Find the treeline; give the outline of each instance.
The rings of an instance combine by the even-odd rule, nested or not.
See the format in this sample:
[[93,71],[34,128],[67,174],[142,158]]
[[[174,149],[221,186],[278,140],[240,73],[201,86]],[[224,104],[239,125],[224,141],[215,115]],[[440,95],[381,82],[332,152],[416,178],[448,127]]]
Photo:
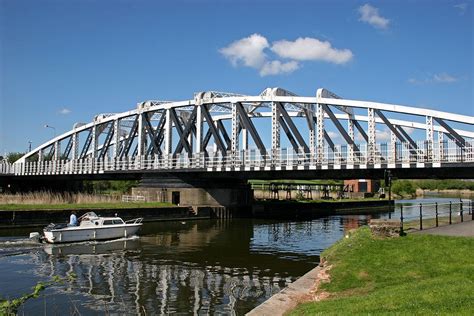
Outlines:
[[392,192],[397,195],[404,196],[411,196],[415,195],[417,189],[430,190],[470,190],[474,191],[474,181],[467,181],[452,179],[448,179],[444,180],[397,180],[393,181],[392,188]]
[[87,180],[83,182],[83,187],[84,191],[88,193],[101,194],[122,194],[129,193],[132,187],[138,186],[138,181],[130,180],[97,180],[91,181]]

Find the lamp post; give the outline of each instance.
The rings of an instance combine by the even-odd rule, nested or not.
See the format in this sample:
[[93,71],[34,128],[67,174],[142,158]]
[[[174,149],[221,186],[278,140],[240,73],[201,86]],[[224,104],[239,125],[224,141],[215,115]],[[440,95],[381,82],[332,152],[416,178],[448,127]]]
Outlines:
[[56,131],[55,127],[51,126],[47,124],[44,125],[45,128],[49,128],[53,129],[54,133],[54,137],[56,137]]
[[28,152],[31,152],[32,145],[32,141],[28,141],[29,146],[28,147]]

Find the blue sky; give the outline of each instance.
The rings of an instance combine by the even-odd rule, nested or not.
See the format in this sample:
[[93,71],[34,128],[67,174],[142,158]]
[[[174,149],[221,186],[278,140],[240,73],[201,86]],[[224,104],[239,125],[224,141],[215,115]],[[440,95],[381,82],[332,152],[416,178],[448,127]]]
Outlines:
[[473,75],[473,2],[468,0],[450,1],[141,1],[82,0],[78,1],[0,0],[0,154],[26,150],[31,140],[33,148],[53,137],[54,129],[44,128],[45,123],[54,127],[58,135],[71,129],[75,122],[90,122],[96,114],[127,111],[135,107],[137,102],[151,99],[174,100],[190,99],[196,91],[215,90],[257,95],[267,87],[279,86],[304,96],[314,96],[317,88],[324,87],[346,98],[410,105],[474,116]]

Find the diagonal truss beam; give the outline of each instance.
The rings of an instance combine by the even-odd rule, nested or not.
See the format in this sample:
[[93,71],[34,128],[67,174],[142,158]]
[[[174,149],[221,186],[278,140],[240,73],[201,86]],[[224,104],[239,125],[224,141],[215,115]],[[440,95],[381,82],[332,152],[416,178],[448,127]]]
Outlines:
[[187,138],[191,129],[190,125],[192,125],[194,121],[196,114],[196,108],[194,108],[190,118],[184,129],[183,129],[182,125],[178,119],[175,109],[170,109],[170,117],[174,124],[179,137],[180,138],[176,148],[175,147],[174,155],[180,154],[184,147],[189,157],[192,155],[192,149],[187,139]]
[[222,120],[218,120],[217,122],[217,126],[218,130],[222,135],[227,146],[227,150],[230,150],[231,146],[231,139],[230,139],[226,130],[222,122]]
[[113,122],[111,122],[105,125],[109,125],[109,130],[101,150],[99,154],[99,158],[104,158],[111,144],[111,142],[113,138],[114,133]]
[[236,108],[239,116],[240,116],[240,121],[242,125],[243,123],[244,128],[248,130],[250,133],[254,141],[262,156],[265,157],[267,154],[265,147],[257,131],[256,130],[254,125],[248,116],[241,103],[235,103]]
[[279,117],[280,126],[282,127],[295,152],[298,152],[299,148],[298,144],[290,131],[285,121],[282,117]]
[[408,134],[401,126],[397,126],[398,129],[405,139],[410,144],[411,148],[417,150],[418,148],[418,147],[416,143]]
[[87,137],[80,155],[79,158],[85,158],[85,156],[86,156],[90,146],[92,142],[92,128],[94,128],[93,126],[89,131],[89,133]]
[[309,153],[309,148],[290,117],[287,112],[284,108],[281,103],[277,102],[275,103],[279,111],[280,112],[289,128],[301,147],[302,147],[305,153]]
[[124,140],[120,155],[120,158],[124,158],[123,157],[128,155],[129,152],[133,141],[135,137],[135,135],[138,130],[138,123],[139,115],[136,115],[129,133],[128,137]]
[[450,135],[463,147],[467,146],[466,145],[466,142],[464,138],[461,136],[452,128],[441,119],[439,118],[433,117],[434,121],[435,120],[444,128],[450,133],[446,135]]
[[323,104],[324,111],[328,114],[329,117],[341,134],[345,140],[349,145],[353,146],[356,153],[359,153],[359,149],[352,138],[349,135],[345,129],[341,124],[329,107],[329,106]]
[[[218,132],[215,125],[213,120],[209,113],[208,108],[204,105],[200,105],[201,107],[201,111],[210,131],[219,150],[223,153],[225,153],[226,149]],[[206,143],[205,146],[207,145]]]

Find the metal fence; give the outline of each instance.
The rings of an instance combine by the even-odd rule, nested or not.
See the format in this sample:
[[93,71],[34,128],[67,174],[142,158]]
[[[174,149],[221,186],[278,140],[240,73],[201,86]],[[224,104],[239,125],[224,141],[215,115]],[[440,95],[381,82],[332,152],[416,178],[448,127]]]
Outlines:
[[460,199],[459,202],[436,203],[422,203],[410,205],[400,205],[400,215],[401,231],[409,229],[417,229],[421,230],[429,228],[437,227],[465,221],[469,219],[474,221],[474,214],[473,210],[474,204],[473,200],[467,199]]

